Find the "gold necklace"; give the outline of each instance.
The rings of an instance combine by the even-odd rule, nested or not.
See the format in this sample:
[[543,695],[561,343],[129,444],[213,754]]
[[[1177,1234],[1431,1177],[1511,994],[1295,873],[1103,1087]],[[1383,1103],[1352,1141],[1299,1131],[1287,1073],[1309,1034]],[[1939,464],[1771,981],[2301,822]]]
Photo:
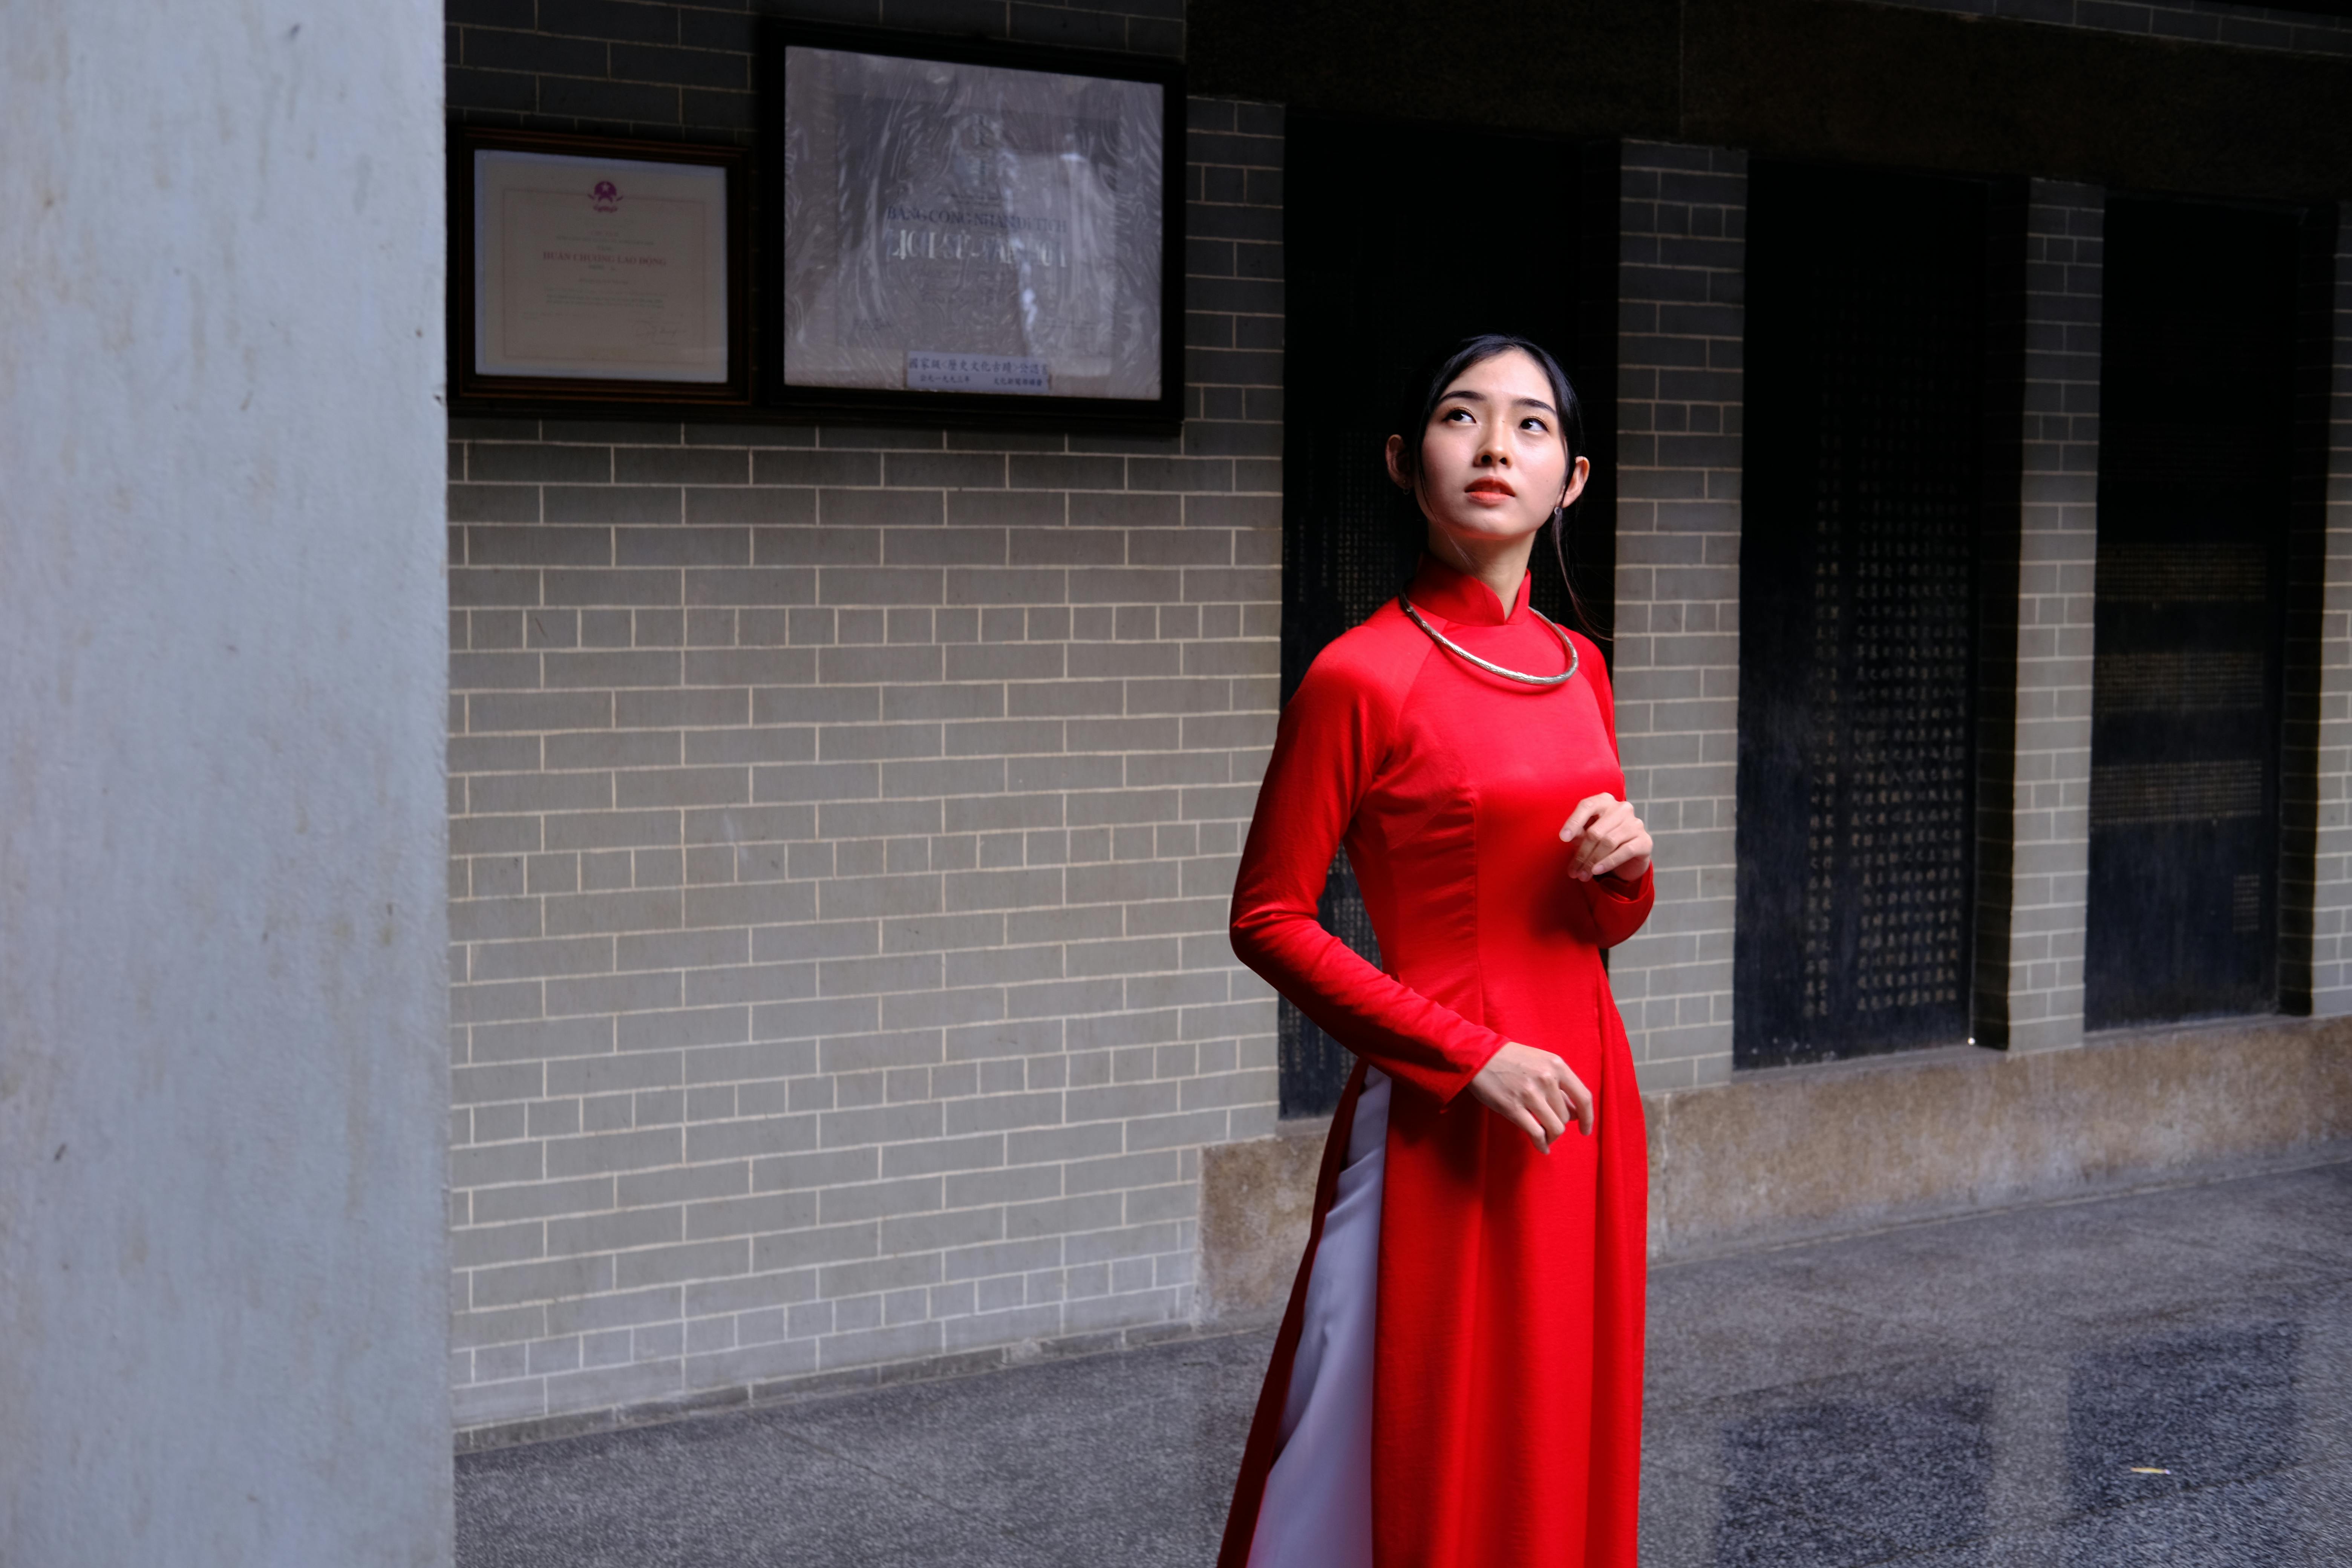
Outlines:
[[1568,670],[1555,676],[1536,676],[1510,669],[1479,658],[1444,637],[1420,616],[1402,591],[1397,599],[1404,614],[1436,643],[1471,664],[1496,675],[1533,686],[1552,687],[1564,683],[1575,675],[1580,664],[1580,654],[1566,632],[1529,603],[1528,610],[1559,636],[1570,657]]

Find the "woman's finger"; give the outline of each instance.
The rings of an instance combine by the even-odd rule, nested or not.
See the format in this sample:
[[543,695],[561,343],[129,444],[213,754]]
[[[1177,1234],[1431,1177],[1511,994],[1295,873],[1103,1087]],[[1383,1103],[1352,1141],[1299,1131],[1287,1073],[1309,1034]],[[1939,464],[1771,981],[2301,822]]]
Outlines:
[[1575,1112],[1575,1119],[1581,1131],[1587,1136],[1591,1135],[1597,1120],[1594,1100],[1589,1089],[1571,1073],[1570,1077],[1570,1095]]
[[1600,835],[1601,816],[1597,813],[1591,821],[1585,824],[1572,842],[1571,870],[1580,874],[1591,857],[1594,845]]
[[1594,871],[1598,862],[1619,847],[1629,835],[1623,817],[1629,814],[1621,803],[1604,811],[1594,822],[1585,835],[1580,857],[1580,868],[1589,874]]
[[1540,1152],[1549,1153],[1549,1140],[1539,1123],[1525,1108],[1514,1106],[1507,1118],[1527,1134]]
[[1547,1080],[1543,1086],[1544,1098],[1552,1115],[1560,1124],[1563,1133],[1576,1117],[1573,1102],[1561,1083]]
[[1574,873],[1581,879],[1589,879],[1597,873],[1598,864],[1619,847],[1621,840],[1600,828],[1587,835],[1585,848],[1580,854]]
[[1564,1136],[1569,1119],[1551,1104],[1549,1097],[1539,1090],[1530,1097],[1531,1102],[1525,1107],[1542,1127],[1548,1141]]
[[1605,795],[1586,797],[1576,805],[1560,830],[1559,837],[1563,842],[1574,842],[1614,801],[1614,797]]
[[1593,876],[1604,875],[1633,858],[1648,857],[1653,851],[1654,844],[1645,831],[1638,831],[1616,845],[1613,850],[1590,867]]
[[1588,1136],[1591,1132],[1594,1121],[1595,1109],[1592,1096],[1582,1081],[1563,1061],[1559,1068],[1559,1089],[1570,1107],[1569,1119],[1574,1121]]
[[1597,819],[1586,836],[1590,850],[1585,863],[1588,869],[1643,833],[1643,826],[1627,802],[1615,802]]

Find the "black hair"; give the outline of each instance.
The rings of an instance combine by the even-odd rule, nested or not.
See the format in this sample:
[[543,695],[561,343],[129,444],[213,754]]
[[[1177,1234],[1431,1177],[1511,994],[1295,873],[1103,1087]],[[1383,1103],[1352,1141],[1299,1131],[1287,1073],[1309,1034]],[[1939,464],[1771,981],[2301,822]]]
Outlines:
[[[1544,372],[1552,392],[1571,478],[1577,458],[1587,456],[1580,400],[1557,360],[1541,345],[1526,337],[1508,333],[1486,333],[1471,336],[1428,358],[1404,387],[1396,412],[1396,427],[1404,441],[1398,466],[1412,482],[1404,520],[1414,555],[1418,555],[1429,523],[1421,508],[1418,488],[1423,441],[1429,423],[1448,388],[1467,369],[1514,349],[1525,353]],[[1592,626],[1566,565],[1563,539],[1566,518],[1576,503],[1554,510],[1549,524],[1556,562],[1579,629],[1591,633]]]

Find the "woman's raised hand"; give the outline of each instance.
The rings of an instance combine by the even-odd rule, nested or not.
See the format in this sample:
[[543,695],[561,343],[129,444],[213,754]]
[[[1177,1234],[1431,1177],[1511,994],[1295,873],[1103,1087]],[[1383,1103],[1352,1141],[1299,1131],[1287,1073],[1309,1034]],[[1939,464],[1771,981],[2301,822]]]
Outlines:
[[1591,1093],[1559,1055],[1515,1042],[1506,1042],[1472,1079],[1470,1089],[1487,1108],[1525,1131],[1541,1152],[1548,1152],[1552,1142],[1563,1136],[1571,1121],[1588,1136],[1594,1131],[1596,1110]]
[[1570,874],[1580,881],[1612,873],[1636,881],[1649,864],[1654,846],[1650,836],[1628,803],[1603,793],[1580,801],[1559,830],[1560,839],[1577,849]]

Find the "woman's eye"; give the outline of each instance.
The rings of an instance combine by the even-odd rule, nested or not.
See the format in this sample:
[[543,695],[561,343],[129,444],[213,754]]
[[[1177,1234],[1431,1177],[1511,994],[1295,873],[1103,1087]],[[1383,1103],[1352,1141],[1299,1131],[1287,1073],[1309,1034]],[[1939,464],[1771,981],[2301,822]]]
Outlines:
[[1442,417],[1448,421],[1468,421],[1472,416],[1467,409],[1458,407],[1447,411]]
[[1522,422],[1523,427],[1529,428],[1538,432],[1543,432],[1548,428],[1539,418],[1530,416]]

